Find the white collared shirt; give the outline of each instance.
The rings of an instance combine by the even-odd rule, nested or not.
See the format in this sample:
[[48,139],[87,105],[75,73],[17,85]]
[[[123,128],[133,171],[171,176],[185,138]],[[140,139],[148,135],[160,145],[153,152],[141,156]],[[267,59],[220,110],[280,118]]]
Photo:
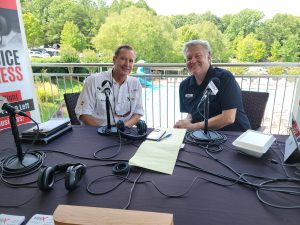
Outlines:
[[[78,99],[77,104],[75,110],[77,117],[83,114],[92,115],[98,122],[99,126],[103,126],[107,125],[107,119],[106,106],[105,102],[106,97],[105,93],[103,89],[104,81],[108,81],[113,84],[110,90],[109,99],[111,107],[110,110],[110,114],[111,124],[115,124],[119,120],[127,121],[131,118],[133,114],[145,115],[144,114],[142,99],[142,88],[140,83],[138,79],[131,76],[127,76],[127,78],[120,86],[112,77],[112,70],[103,72],[91,75],[86,80],[82,91]],[[130,111],[129,115],[126,115],[126,117],[119,117],[116,115],[123,115],[129,112]]]

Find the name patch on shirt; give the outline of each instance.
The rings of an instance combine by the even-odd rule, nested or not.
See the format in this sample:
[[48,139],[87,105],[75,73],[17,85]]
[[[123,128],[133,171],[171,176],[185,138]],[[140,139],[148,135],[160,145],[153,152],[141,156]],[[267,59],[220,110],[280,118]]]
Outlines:
[[192,98],[193,96],[193,94],[185,94],[185,97],[188,98]]

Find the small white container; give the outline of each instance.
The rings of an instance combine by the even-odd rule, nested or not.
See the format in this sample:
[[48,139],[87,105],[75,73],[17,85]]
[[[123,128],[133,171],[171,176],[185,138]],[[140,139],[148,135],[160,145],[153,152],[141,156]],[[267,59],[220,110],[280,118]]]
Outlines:
[[240,135],[232,144],[242,152],[249,155],[259,158],[265,153],[266,153],[276,139],[273,135],[265,134],[261,132],[252,130],[247,130],[247,131]]

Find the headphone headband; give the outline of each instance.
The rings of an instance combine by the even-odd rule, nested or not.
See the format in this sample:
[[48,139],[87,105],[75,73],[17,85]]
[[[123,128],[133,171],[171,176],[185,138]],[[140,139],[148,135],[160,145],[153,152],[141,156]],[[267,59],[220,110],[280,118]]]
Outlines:
[[136,130],[133,129],[135,128],[126,128],[123,121],[121,120],[120,119],[117,123],[117,127],[119,134],[123,137],[127,139],[134,140],[142,140],[146,138],[147,134],[147,126],[145,122],[146,121],[140,120],[136,123]]

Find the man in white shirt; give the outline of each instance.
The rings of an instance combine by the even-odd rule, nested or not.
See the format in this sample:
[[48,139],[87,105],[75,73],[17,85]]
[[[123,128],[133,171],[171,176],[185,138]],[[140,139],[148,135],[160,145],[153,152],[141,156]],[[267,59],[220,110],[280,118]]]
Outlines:
[[133,68],[135,60],[135,53],[132,47],[128,45],[123,45],[118,47],[113,57],[114,66],[112,70],[91,75],[86,80],[82,91],[79,97],[75,110],[77,116],[82,123],[86,125],[97,126],[107,126],[106,99],[106,94],[109,96],[111,125],[115,124],[119,120],[123,120],[125,127],[131,127],[137,123],[144,114],[142,99],[142,88],[138,78],[128,76],[131,72]]

